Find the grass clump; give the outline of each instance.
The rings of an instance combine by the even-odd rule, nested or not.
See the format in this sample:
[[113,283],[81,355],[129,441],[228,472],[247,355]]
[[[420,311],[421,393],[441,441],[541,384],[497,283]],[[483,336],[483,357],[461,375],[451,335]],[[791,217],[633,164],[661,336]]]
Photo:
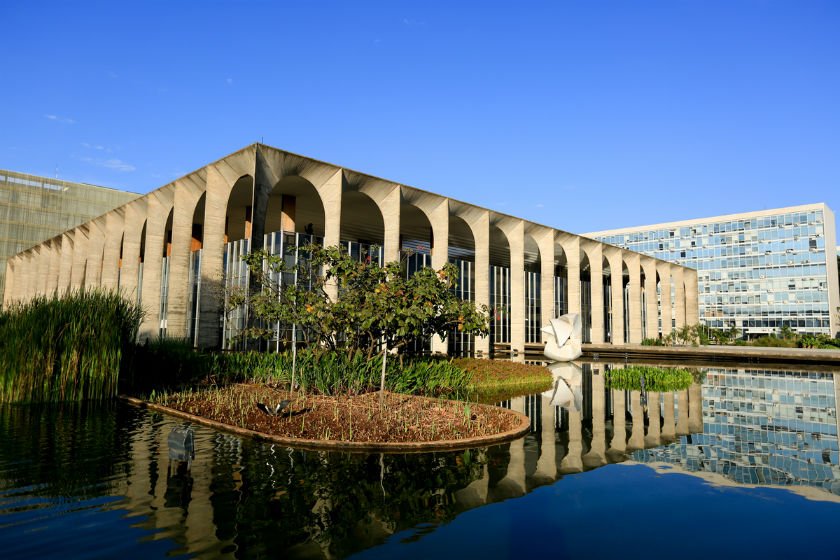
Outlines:
[[483,395],[503,395],[511,393],[521,394],[525,392],[541,392],[551,387],[552,377],[548,369],[544,366],[503,360],[492,360],[468,358],[453,359],[452,364],[470,375],[469,391],[479,395],[481,400],[486,400]]
[[695,379],[695,373],[687,369],[679,368],[663,368],[648,366],[628,366],[622,369],[612,369],[605,372],[608,387],[613,389],[637,391],[642,389],[640,380],[644,378],[645,390],[651,392],[671,392],[684,390],[691,386]]
[[55,402],[113,398],[117,393],[122,359],[136,338],[142,313],[140,307],[115,293],[83,290],[61,296],[37,297],[24,304],[14,305],[0,312],[0,399],[0,403],[21,402]]

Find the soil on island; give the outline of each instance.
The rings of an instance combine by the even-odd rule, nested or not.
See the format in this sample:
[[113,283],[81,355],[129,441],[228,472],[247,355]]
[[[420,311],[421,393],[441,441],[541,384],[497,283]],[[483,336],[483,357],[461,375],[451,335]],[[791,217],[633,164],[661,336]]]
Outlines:
[[[276,436],[300,439],[379,443],[392,442],[429,442],[463,439],[495,435],[515,429],[520,425],[521,419],[506,409],[481,404],[428,398],[385,392],[384,405],[380,406],[379,392],[352,396],[303,395],[260,385],[239,384],[222,388],[171,394],[154,402],[160,405],[225,424]],[[276,417],[261,411],[258,402],[272,409],[283,400],[290,400],[289,405]]]

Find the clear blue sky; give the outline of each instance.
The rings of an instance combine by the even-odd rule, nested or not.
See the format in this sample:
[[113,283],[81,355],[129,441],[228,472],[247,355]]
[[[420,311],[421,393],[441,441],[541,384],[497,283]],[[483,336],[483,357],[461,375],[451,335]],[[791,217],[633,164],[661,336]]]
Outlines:
[[455,2],[407,1],[273,2],[265,1],[37,2],[8,0],[1,3],[0,167],[126,189],[144,193],[256,141],[575,232],[580,232],[822,201],[840,211],[840,1],[775,1]]

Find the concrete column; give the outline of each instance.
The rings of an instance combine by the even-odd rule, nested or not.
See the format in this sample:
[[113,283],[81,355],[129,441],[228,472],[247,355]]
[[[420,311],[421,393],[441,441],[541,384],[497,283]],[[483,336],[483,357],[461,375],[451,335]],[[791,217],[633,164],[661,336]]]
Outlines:
[[603,284],[604,283],[603,270],[603,258],[602,245],[598,244],[591,247],[588,252],[590,261],[591,293],[591,343],[604,343],[605,337],[604,312],[605,308]]
[[640,391],[630,391],[630,405],[632,420],[631,434],[627,446],[628,451],[636,450],[644,448],[644,437],[645,433],[644,420],[644,411],[641,402],[641,395]]
[[57,289],[59,294],[63,294],[69,289],[71,282],[71,275],[73,266],[74,246],[74,231],[71,230],[61,235],[61,247]]
[[8,258],[6,263],[3,300],[2,298],[3,308],[7,308],[14,300],[15,270],[15,258]]
[[508,239],[510,249],[511,305],[511,351],[524,356],[525,344],[525,293],[524,270],[524,221],[516,220],[512,223],[507,223],[503,229]]
[[204,186],[194,182],[176,183],[174,191],[173,222],[172,231],[172,251],[170,257],[169,287],[167,315],[167,337],[187,337],[187,306],[189,298],[189,261],[192,248],[192,240],[194,216],[197,204],[204,193]]
[[[497,489],[510,497],[523,495],[526,490],[525,452],[524,449],[525,438],[524,436],[510,443],[510,459],[508,466],[506,475],[497,485]],[[524,413],[525,409],[525,402],[524,397],[516,397],[511,400],[511,408],[512,410]]]
[[687,390],[677,392],[677,418],[676,431],[677,435],[687,435],[689,432],[689,420],[688,422],[689,415],[688,392]]
[[646,449],[661,445],[661,424],[660,401],[660,393],[652,392],[647,394],[648,404],[648,429],[644,441]]
[[74,229],[74,245],[70,287],[74,291],[82,288],[84,284],[86,263],[88,254],[88,232],[89,224],[83,224]]
[[658,313],[659,308],[657,300],[656,283],[656,268],[654,259],[642,257],[641,261],[645,274],[645,292],[646,314],[646,329],[645,337],[654,339],[658,338],[659,331],[658,320]]
[[[439,270],[448,262],[449,238],[449,203],[448,199],[443,198],[437,205],[428,211],[428,217],[432,227],[433,244],[431,258],[431,262],[433,270]],[[447,354],[447,343],[438,336],[433,336],[431,343],[432,352],[443,354]]]
[[699,383],[695,382],[688,389],[689,404],[688,409],[688,428],[691,433],[702,433],[704,429],[703,427],[702,406],[702,388]]
[[140,340],[144,341],[158,336],[160,327],[160,301],[162,262],[164,247],[165,230],[172,204],[172,188],[165,187],[147,195],[148,203],[148,216],[146,226],[145,249],[143,274],[142,303],[145,315],[140,328]]
[[125,208],[121,207],[106,214],[105,218],[106,230],[107,234],[103,251],[103,260],[101,280],[101,285],[104,290],[109,291],[116,290],[119,267],[120,251],[124,235],[125,217]]
[[541,395],[541,415],[540,454],[537,463],[535,475],[542,482],[547,483],[556,480],[557,471],[556,456],[555,419],[554,413],[555,409],[551,404],[551,400],[550,396]]
[[[555,286],[554,278],[555,266],[555,254],[554,231],[547,229],[538,233],[536,238],[540,253],[540,261],[541,265],[540,278],[541,291],[540,289],[541,309],[540,326],[543,327],[549,324],[550,319],[554,318]],[[542,338],[544,342],[547,335],[542,332]]]
[[[485,210],[480,210],[463,217],[471,229],[473,234],[475,246],[475,264],[474,268],[475,284],[475,306],[480,309],[484,306],[490,308],[490,285],[489,222],[489,212]],[[477,355],[488,358],[490,354],[490,335],[483,337],[476,337],[474,344]]]
[[384,229],[383,249],[385,262],[399,261],[401,248],[400,243],[400,223],[401,215],[400,211],[401,205],[401,187],[395,184],[391,191],[377,202],[383,217]]
[[202,291],[199,309],[200,308],[198,346],[204,348],[216,348],[220,346],[220,316],[224,302],[223,263],[225,224],[229,195],[236,181],[227,180],[216,166],[207,166],[205,210],[203,233],[203,247],[201,273]]
[[624,390],[612,389],[613,414],[612,418],[613,428],[613,434],[607,454],[611,461],[616,462],[622,461],[626,452],[626,407],[625,394]]
[[569,236],[563,235],[561,242],[564,251],[566,255],[567,267],[568,312],[580,314],[581,310],[580,275],[580,238],[576,236]]
[[588,468],[595,468],[606,464],[606,445],[605,414],[606,410],[605,393],[605,383],[604,376],[600,370],[593,367],[592,378],[592,439],[590,449],[583,457],[583,464]]
[[675,288],[675,313],[674,317],[676,321],[676,328],[679,330],[686,325],[686,307],[684,279],[684,268],[676,265],[671,265],[671,275]]
[[671,281],[670,264],[659,262],[657,268],[660,278],[660,299],[661,321],[661,330],[663,338],[669,336],[672,332],[672,315],[671,294]]
[[[340,243],[341,221],[341,207],[342,193],[344,182],[343,170],[338,170],[328,179],[323,184],[315,186],[318,192],[324,207],[325,219],[324,247],[336,246]],[[327,294],[333,301],[337,299],[338,295],[338,285],[333,281],[324,286]]]
[[33,286],[35,296],[36,295],[45,295],[46,291],[47,276],[49,269],[49,248],[46,242],[33,248],[36,256],[36,277]]
[[663,427],[661,433],[661,437],[664,442],[669,442],[675,440],[676,434],[674,396],[674,392],[664,393],[663,418]]
[[562,459],[559,470],[563,474],[583,472],[583,461],[582,452],[583,448],[582,435],[582,423],[581,412],[572,404],[568,409],[568,447],[566,456]]
[[685,284],[685,291],[686,321],[688,325],[695,325],[699,323],[698,294],[698,274],[696,270],[692,269],[686,269],[683,271]]
[[638,254],[623,253],[627,256],[629,275],[629,283],[628,312],[630,317],[629,324],[630,331],[629,342],[633,344],[640,344],[643,338],[642,329],[641,271],[640,259]]
[[56,236],[51,241],[50,261],[46,288],[46,292],[49,296],[55,294],[58,288],[59,272],[61,261],[61,257],[63,236]]
[[625,340],[624,325],[625,320],[624,297],[623,268],[623,263],[620,250],[610,250],[609,259],[611,274],[611,288],[612,300],[611,304],[612,318],[612,334],[611,343],[614,345],[623,345]]
[[88,253],[84,284],[86,289],[90,290],[99,288],[103,263],[103,253],[105,241],[105,227],[103,218],[98,218],[89,223]]

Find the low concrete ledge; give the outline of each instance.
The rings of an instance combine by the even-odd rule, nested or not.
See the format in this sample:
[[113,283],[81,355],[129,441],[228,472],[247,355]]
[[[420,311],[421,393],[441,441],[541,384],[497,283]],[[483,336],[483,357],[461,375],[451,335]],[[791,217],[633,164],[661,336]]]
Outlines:
[[[119,398],[134,406],[167,414],[219,430],[229,432],[241,436],[279,444],[296,449],[323,451],[339,451],[365,453],[375,452],[390,453],[421,453],[439,451],[454,451],[489,446],[515,440],[527,434],[530,429],[530,421],[527,416],[519,412],[506,409],[506,412],[516,417],[519,421],[517,427],[502,433],[478,437],[453,440],[444,440],[429,442],[352,442],[333,440],[321,440],[285,437],[268,434],[226,424],[121,394]],[[469,403],[473,407],[491,407],[492,405]]]
[[801,365],[809,368],[822,368],[837,371],[840,367],[840,350],[738,346],[649,346],[638,344],[615,345],[609,344],[584,344],[582,358],[586,360],[598,359],[604,361],[615,359],[622,361],[631,359],[657,360],[665,362],[686,361],[743,364],[747,365],[764,364]]

